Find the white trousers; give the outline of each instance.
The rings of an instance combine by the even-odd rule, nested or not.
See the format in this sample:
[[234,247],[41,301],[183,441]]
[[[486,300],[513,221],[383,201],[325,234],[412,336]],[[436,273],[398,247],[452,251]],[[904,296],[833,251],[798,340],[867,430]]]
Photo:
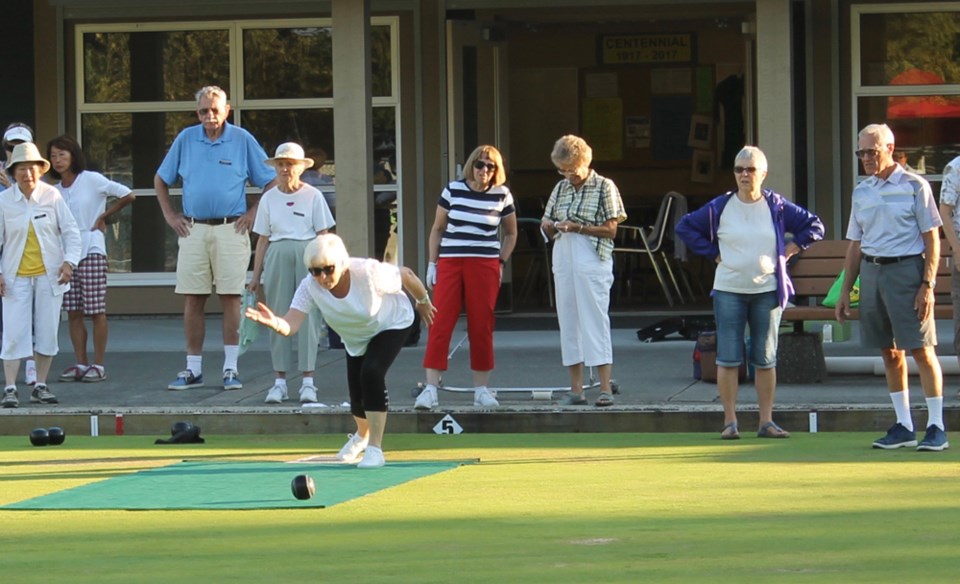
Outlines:
[[32,277],[16,277],[13,286],[8,285],[2,304],[3,324],[2,349],[0,359],[9,360],[28,358],[33,356],[35,348],[38,354],[53,356],[59,352],[58,333],[63,295],[55,295],[47,275]]
[[554,244],[552,257],[561,345],[562,362],[565,367],[582,363],[589,367],[612,364],[613,356],[609,313],[610,293],[614,278],[612,259],[601,260],[592,242],[588,237],[573,233],[564,233]]

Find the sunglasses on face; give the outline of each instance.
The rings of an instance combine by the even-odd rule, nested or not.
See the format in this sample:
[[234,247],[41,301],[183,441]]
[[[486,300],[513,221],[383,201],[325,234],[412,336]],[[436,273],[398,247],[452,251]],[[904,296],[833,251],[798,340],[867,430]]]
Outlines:
[[855,155],[858,159],[871,158],[876,158],[880,153],[880,149],[860,149],[855,151]]
[[735,166],[734,171],[737,175],[745,173],[749,174],[753,174],[757,171],[757,167],[749,167]]
[[485,169],[491,172],[495,172],[497,169],[497,165],[492,163],[487,163],[478,160],[474,162],[473,167],[477,170],[481,170]]
[[315,267],[311,267],[307,270],[314,276],[326,275],[327,276],[332,276],[336,270],[336,265],[327,265],[329,266]]

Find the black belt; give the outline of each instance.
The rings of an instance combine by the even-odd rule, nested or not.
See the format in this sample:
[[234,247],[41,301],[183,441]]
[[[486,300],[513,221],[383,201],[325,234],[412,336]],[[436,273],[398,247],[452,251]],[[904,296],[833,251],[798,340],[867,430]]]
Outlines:
[[862,259],[867,262],[877,265],[886,265],[900,262],[922,257],[922,254],[917,254],[899,257],[878,257],[862,254]]
[[192,223],[197,224],[212,225],[214,226],[235,223],[241,216],[234,216],[232,217],[228,217],[205,219],[200,219],[189,217],[184,217]]

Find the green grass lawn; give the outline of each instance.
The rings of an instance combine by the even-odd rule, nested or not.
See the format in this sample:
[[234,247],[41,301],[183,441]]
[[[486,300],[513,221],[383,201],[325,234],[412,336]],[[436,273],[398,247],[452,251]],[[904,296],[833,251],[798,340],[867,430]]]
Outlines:
[[[433,475],[324,509],[226,511],[0,511],[0,531],[6,544],[0,569],[2,583],[281,582],[882,582],[956,581],[960,538],[960,470],[957,453],[870,450],[871,433],[796,434],[789,440],[720,441],[715,434],[390,435],[386,443],[388,461],[480,459],[480,463]],[[24,437],[0,437],[0,505],[184,459],[291,460],[340,448],[343,436],[209,437],[205,445],[159,447],[146,437],[69,437],[62,447],[33,448]]]

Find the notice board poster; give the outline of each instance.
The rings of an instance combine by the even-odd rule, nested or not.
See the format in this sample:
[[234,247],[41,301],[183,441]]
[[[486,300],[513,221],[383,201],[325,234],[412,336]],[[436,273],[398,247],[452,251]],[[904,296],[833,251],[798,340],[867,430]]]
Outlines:
[[598,161],[620,161],[623,157],[623,104],[621,98],[587,98],[582,101],[582,128],[584,137],[591,146],[593,151],[593,160]]

